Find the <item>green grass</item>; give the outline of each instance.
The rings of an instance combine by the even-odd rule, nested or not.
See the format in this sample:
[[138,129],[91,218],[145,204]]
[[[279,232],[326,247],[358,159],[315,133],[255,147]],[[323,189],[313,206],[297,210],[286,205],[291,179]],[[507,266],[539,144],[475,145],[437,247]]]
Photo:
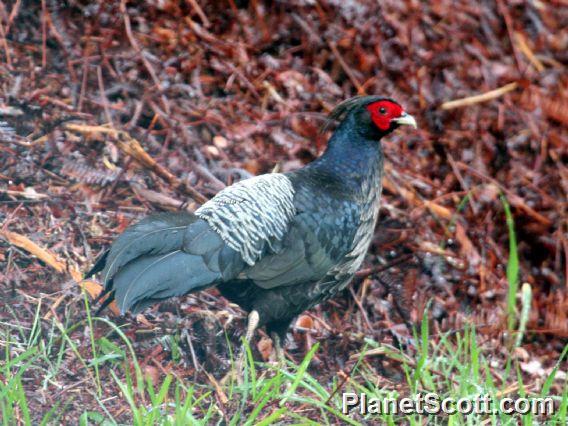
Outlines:
[[[443,334],[434,339],[429,334],[428,322],[426,314],[416,338],[418,348],[412,356],[393,347],[367,340],[346,381],[336,377],[322,384],[309,370],[313,359],[320,351],[315,344],[298,365],[290,363],[282,370],[272,365],[254,362],[249,349],[242,383],[232,380],[217,388],[209,383],[193,383],[170,374],[163,377],[160,383],[153,383],[144,375],[133,345],[121,328],[105,318],[91,317],[77,323],[63,325],[52,317],[48,327],[33,326],[29,329],[15,326],[7,328],[2,335],[3,356],[0,362],[0,407],[2,424],[51,424],[60,421],[63,409],[73,404],[73,396],[60,401],[48,411],[41,414],[33,412],[29,385],[25,386],[26,378],[37,377],[45,388],[65,374],[61,361],[70,356],[75,357],[78,376],[86,378],[83,387],[95,405],[78,413],[80,425],[99,424],[112,425],[124,422],[139,425],[213,424],[225,420],[227,424],[266,425],[281,421],[297,424],[364,424],[372,420],[387,424],[424,424],[420,415],[361,415],[357,413],[343,414],[341,405],[343,392],[367,393],[369,397],[385,398],[411,395],[418,392],[437,392],[441,397],[466,398],[487,394],[495,398],[516,381],[519,390],[509,395],[548,396],[555,382],[554,376],[567,356],[568,345],[551,374],[538,389],[524,382],[515,361],[511,361],[514,373],[508,381],[501,382],[502,369],[491,364],[493,351],[481,345],[473,325],[458,334]],[[475,415],[429,416],[430,424],[470,425],[489,420],[490,424],[532,424],[533,418],[496,413],[491,415]],[[395,391],[393,385],[378,380],[369,365],[379,359],[393,361],[405,379]],[[546,424],[564,424],[568,405],[568,386],[564,383],[564,393],[554,396],[559,408]],[[80,349],[77,344],[76,334],[87,332],[89,343]],[[111,401],[104,397],[104,389],[110,385],[119,390]],[[108,333],[96,339],[90,325],[105,328]],[[113,416],[118,405],[127,408],[117,419]],[[38,309],[33,324],[42,322]]]
[[507,322],[509,331],[513,332],[517,316],[516,299],[518,290],[519,278],[519,260],[518,255],[516,234],[514,224],[514,220],[507,200],[505,196],[501,194],[500,198],[504,208],[509,240],[509,255],[507,265],[506,273],[508,285],[507,300],[507,314],[508,320]]

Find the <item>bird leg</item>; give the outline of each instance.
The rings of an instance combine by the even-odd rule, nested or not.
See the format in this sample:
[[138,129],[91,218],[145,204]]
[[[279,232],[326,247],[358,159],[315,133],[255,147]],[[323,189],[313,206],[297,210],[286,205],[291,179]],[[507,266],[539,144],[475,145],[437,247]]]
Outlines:
[[244,341],[241,350],[236,361],[235,366],[221,381],[223,383],[231,377],[236,377],[238,382],[242,382],[244,370],[244,366],[246,353],[246,345],[250,343],[258,326],[260,319],[258,311],[254,310],[248,314],[246,333],[244,337],[245,337],[246,344]]
[[255,331],[258,326],[260,320],[258,311],[254,310],[253,309],[248,316],[247,328],[246,332],[245,337],[246,342],[249,343],[251,341]]
[[286,364],[286,360],[284,351],[282,345],[280,334],[274,331],[270,334],[272,339],[276,357],[277,365],[279,369],[285,368]]
[[248,316],[247,327],[245,335],[245,342],[243,342],[242,348],[240,353],[236,364],[237,372],[237,380],[243,381],[242,380],[244,372],[244,368],[246,352],[246,345],[249,345],[252,340],[254,333],[258,326],[260,320],[258,311],[252,310]]

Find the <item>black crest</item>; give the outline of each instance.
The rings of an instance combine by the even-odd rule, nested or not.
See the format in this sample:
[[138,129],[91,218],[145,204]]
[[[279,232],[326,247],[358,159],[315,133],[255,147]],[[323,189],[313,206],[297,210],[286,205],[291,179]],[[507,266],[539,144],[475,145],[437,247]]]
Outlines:
[[320,132],[323,133],[330,129],[334,122],[343,120],[348,115],[352,112],[371,103],[386,100],[396,103],[393,99],[375,95],[368,96],[356,96],[348,99],[338,104],[331,112],[320,129]]

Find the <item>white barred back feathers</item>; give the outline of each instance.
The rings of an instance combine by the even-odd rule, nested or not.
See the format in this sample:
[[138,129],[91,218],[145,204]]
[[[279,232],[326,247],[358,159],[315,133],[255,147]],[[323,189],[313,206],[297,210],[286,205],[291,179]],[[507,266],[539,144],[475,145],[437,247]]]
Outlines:
[[288,229],[290,220],[296,213],[293,202],[294,196],[294,189],[290,180],[284,174],[274,173],[258,176],[238,182],[222,190],[213,198],[198,209],[195,214],[206,222],[218,233],[228,246],[239,252],[246,263],[252,266],[260,257],[266,245],[272,247],[273,240],[281,240]]

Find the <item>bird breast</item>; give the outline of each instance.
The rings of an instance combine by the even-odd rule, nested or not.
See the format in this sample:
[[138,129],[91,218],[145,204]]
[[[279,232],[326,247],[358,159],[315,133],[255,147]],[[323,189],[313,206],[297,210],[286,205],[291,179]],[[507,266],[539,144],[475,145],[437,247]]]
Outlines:
[[346,255],[341,263],[334,268],[331,272],[341,284],[341,289],[349,283],[349,279],[360,268],[372,240],[380,208],[380,201],[382,190],[382,167],[378,167],[370,176],[362,182],[360,195],[358,201],[361,207],[360,220],[360,224],[354,236],[350,250]]

